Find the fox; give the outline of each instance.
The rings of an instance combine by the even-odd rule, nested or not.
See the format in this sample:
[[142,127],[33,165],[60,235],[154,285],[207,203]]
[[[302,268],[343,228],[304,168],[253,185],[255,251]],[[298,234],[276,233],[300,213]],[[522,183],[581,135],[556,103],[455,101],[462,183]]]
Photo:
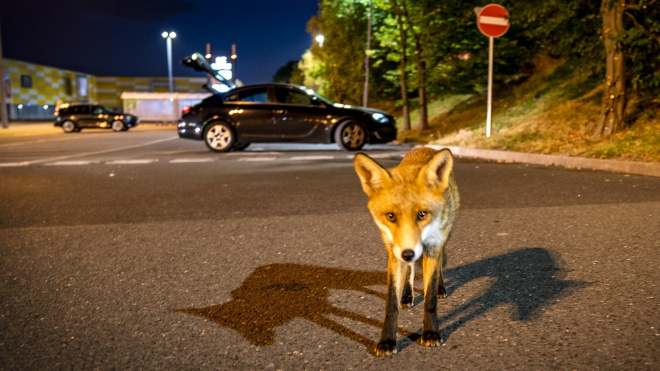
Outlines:
[[375,348],[376,356],[389,356],[397,353],[396,340],[399,308],[410,308],[413,302],[414,270],[416,261],[422,257],[424,304],[421,344],[430,347],[440,346],[441,340],[437,317],[438,297],[447,297],[443,276],[443,268],[446,263],[445,247],[458,214],[460,199],[457,185],[453,171],[453,157],[450,149],[436,150],[429,148],[416,148],[407,153],[397,167],[386,169],[364,153],[358,153],[354,158],[354,166],[364,191],[368,197],[367,207],[381,233],[388,255],[386,306],[385,317],[380,339]]

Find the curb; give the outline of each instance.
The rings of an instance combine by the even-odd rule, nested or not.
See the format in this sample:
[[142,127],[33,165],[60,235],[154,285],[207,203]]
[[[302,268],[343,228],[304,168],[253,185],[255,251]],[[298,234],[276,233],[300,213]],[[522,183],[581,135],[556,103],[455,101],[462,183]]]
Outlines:
[[660,177],[660,163],[641,162],[584,158],[555,155],[535,154],[497,150],[489,150],[437,145],[424,145],[427,147],[439,150],[445,148],[450,149],[453,154],[457,156],[524,163],[546,165],[562,166],[570,168],[585,168],[595,170],[600,170],[623,173]]

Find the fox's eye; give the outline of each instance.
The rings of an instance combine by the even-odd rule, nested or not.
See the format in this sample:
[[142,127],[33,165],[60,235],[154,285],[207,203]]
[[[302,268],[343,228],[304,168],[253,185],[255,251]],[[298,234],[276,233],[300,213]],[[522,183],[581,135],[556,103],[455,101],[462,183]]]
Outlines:
[[392,214],[391,212],[386,214],[386,217],[388,221],[392,222],[396,221],[396,217],[393,212]]
[[418,214],[417,219],[420,220],[425,220],[427,218],[428,212],[426,211],[420,211]]

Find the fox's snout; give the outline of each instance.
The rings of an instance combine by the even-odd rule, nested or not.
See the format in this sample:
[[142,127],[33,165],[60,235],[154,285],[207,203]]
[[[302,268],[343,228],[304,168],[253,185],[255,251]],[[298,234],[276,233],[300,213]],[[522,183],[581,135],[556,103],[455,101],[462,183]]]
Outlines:
[[392,251],[397,259],[403,262],[410,263],[415,261],[422,256],[423,252],[421,237],[408,229],[403,230],[405,231],[390,231],[394,238],[390,241],[390,246],[392,246]]
[[412,261],[415,256],[415,252],[411,249],[406,249],[401,252],[401,256],[404,261],[408,262]]

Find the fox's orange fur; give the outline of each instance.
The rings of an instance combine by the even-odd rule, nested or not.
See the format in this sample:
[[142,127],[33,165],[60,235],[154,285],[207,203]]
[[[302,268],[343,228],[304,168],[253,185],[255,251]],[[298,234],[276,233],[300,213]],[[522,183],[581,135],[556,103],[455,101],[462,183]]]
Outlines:
[[444,249],[459,208],[458,188],[453,175],[453,158],[449,150],[438,151],[427,148],[418,148],[409,152],[397,167],[387,170],[366,155],[359,153],[354,159],[355,168],[361,180],[363,189],[369,198],[368,209],[380,230],[388,252],[388,289],[385,321],[380,341],[376,350],[377,355],[387,355],[396,353],[397,320],[399,307],[408,307],[412,305],[414,262],[422,257],[425,296],[422,341],[425,346],[437,346],[440,342],[436,312],[438,296],[446,296],[442,275],[442,268],[445,262]]

